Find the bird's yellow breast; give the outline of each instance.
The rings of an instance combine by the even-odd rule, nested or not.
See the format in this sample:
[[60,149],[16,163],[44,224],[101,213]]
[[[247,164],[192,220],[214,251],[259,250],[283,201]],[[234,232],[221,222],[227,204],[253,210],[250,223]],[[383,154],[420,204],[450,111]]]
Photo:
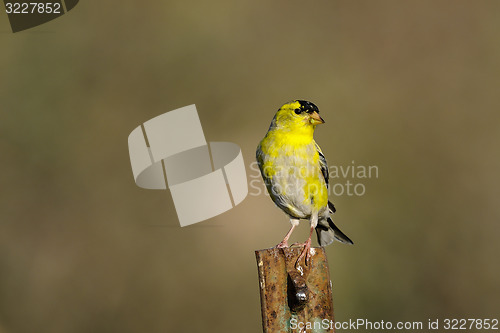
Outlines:
[[328,193],[325,181],[321,172],[318,152],[311,133],[288,135],[279,131],[270,131],[260,143],[260,149],[262,153],[258,156],[259,165],[270,195],[277,205],[286,210],[294,216],[302,218],[308,217],[312,211],[320,212],[328,205]]

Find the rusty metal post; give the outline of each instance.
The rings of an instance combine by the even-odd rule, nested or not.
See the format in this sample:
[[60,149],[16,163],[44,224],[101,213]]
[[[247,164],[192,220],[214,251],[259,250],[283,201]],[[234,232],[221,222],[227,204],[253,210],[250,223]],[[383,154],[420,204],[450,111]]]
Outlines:
[[303,248],[299,247],[281,249],[274,248],[255,251],[258,266],[263,327],[263,333],[316,332],[335,332],[331,286],[326,255],[324,248],[311,248],[311,258],[308,266],[301,265],[295,269],[295,263]]

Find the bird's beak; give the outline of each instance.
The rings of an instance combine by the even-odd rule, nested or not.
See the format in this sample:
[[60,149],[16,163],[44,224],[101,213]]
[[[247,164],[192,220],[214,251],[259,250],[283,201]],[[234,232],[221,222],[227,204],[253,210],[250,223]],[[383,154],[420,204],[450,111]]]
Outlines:
[[314,125],[322,124],[325,123],[325,122],[316,111],[315,111],[310,114],[310,123]]

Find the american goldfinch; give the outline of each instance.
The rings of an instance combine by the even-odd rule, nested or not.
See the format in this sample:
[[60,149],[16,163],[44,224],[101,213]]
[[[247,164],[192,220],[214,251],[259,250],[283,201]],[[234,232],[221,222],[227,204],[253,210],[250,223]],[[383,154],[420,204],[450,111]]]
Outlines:
[[309,262],[312,232],[316,230],[319,246],[325,246],[330,244],[335,240],[349,244],[354,244],[351,240],[337,228],[330,217],[335,211],[335,207],[328,199],[329,172],[325,157],[313,137],[315,127],[325,121],[320,117],[318,107],[313,103],[302,100],[295,100],[285,104],[278,110],[273,119],[267,133],[257,148],[256,157],[263,178],[270,196],[276,205],[284,211],[290,218],[291,228],[280,243],[276,247],[280,248],[289,247],[288,240],[294,229],[299,223],[300,219],[309,219],[311,227],[309,237],[306,242],[297,245],[305,246],[296,262],[296,266],[305,255],[305,265]]

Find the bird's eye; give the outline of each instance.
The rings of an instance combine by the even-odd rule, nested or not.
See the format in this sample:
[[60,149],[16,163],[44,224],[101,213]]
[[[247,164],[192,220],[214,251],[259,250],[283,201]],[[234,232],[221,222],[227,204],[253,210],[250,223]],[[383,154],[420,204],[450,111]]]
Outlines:
[[300,114],[302,112],[301,109],[297,108],[293,111],[297,114]]

